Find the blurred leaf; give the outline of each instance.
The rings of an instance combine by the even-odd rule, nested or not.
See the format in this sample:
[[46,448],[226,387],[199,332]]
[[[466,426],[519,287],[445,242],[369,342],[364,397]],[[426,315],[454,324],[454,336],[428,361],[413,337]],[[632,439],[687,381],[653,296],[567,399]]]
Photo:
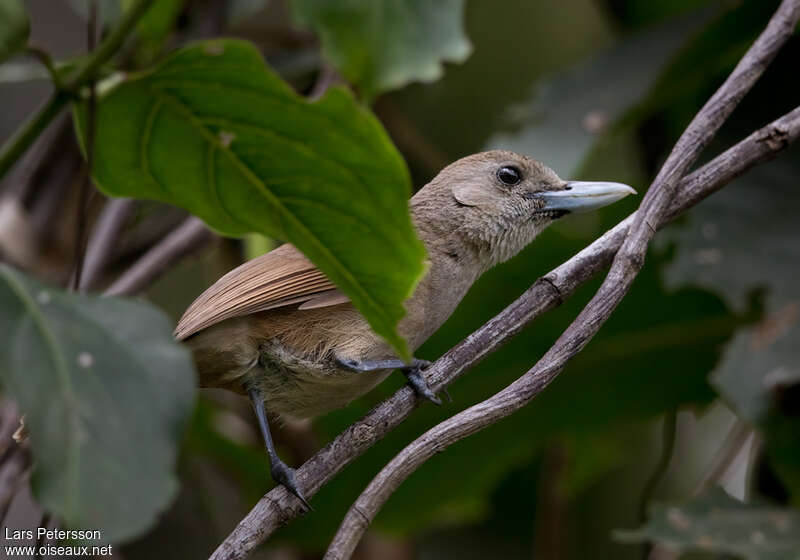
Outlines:
[[17,83],[26,82],[49,79],[50,75],[48,72],[40,63],[31,61],[23,61],[17,62],[13,61],[0,65],[0,83]]
[[[136,24],[136,30],[139,40],[137,56],[144,62],[151,60],[154,56],[160,50],[172,29],[176,20],[187,0],[156,0]],[[99,17],[104,28],[114,27],[120,20],[124,14],[136,4],[139,0],[99,0],[98,5]],[[89,11],[88,6],[90,0],[68,0],[74,9],[82,18],[87,19]]]
[[29,24],[27,14],[24,6],[21,0],[0,0],[0,64],[14,54],[25,48],[28,39],[29,31]]
[[244,255],[246,260],[250,260],[266,253],[276,248],[279,244],[276,240],[257,233],[249,233],[244,238]]
[[464,62],[471,52],[471,46],[462,28],[464,0],[440,0],[436,2],[425,0],[348,0],[341,2],[332,2],[325,0],[291,0],[293,16],[299,24],[313,28],[319,35],[326,55],[342,75],[358,87],[364,99],[370,101],[380,92],[399,88],[413,81],[433,82],[443,74],[442,62]]
[[270,0],[228,0],[227,7],[228,20],[232,23],[243,21],[263,10],[269,5]]
[[488,141],[488,148],[500,147],[531,155],[544,162],[564,177],[569,177],[577,171],[599,134],[607,130],[633,105],[646,95],[656,81],[661,69],[704,19],[708,15],[704,12],[680,18],[619,40],[614,47],[570,69],[543,79],[535,87],[531,102],[511,107],[507,114],[507,126]]
[[[174,26],[176,21],[182,10],[186,0],[158,0],[145,13],[136,25],[136,30],[140,41],[139,50],[144,50],[147,56],[152,57],[159,52]],[[138,0],[122,0],[123,10],[128,11],[135,5]]]
[[796,437],[800,432],[800,417],[789,409],[779,406],[782,392],[800,383],[800,285],[797,281],[796,267],[800,259],[800,235],[795,214],[785,209],[800,207],[800,194],[796,187],[800,166],[798,160],[800,149],[794,148],[775,162],[756,168],[692,210],[688,224],[671,228],[665,232],[665,239],[679,244],[674,260],[666,271],[666,280],[669,286],[697,285],[718,292],[734,307],[743,308],[754,290],[759,289],[764,293],[765,316],[759,323],[741,330],[726,348],[713,376],[714,385],[740,416],[765,430],[768,450],[779,472],[790,486],[795,502],[800,501],[800,446]]
[[190,354],[172,339],[170,322],[149,304],[121,299],[92,297],[67,293],[41,285],[6,266],[0,264],[0,336],[4,342],[0,349],[0,383],[25,414],[35,463],[33,482],[34,493],[44,508],[57,514],[68,527],[101,530],[104,541],[116,542],[130,538],[146,530],[171,501],[178,487],[174,473],[177,449],[194,403],[194,374]]
[[[236,413],[222,409],[201,395],[189,431],[187,447],[191,450],[215,459],[223,468],[236,474],[240,485],[252,500],[257,500],[272,487],[273,483],[269,475],[269,461],[262,442],[258,441],[252,445],[247,445],[232,438],[227,434],[223,434],[219,428],[220,416],[224,414],[232,415]],[[260,435],[254,431],[253,435],[260,439]]]
[[615,535],[618,540],[628,543],[657,542],[681,552],[690,551],[699,551],[733,555],[748,560],[800,560],[800,512],[793,509],[779,508],[765,504],[747,504],[733,498],[720,488],[716,488],[685,504],[676,506],[656,505],[652,508],[649,521],[639,529],[631,531],[617,531]]
[[[623,117],[624,124],[636,124],[664,111],[676,114],[665,122],[672,129],[668,131],[667,140],[678,137],[693,116],[734,67],[764,27],[777,6],[773,2],[750,1],[720,4],[720,10],[705,27],[684,45],[663,70],[643,101]],[[666,151],[671,146],[663,146]]]
[[[123,13],[122,0],[97,0],[98,4],[98,12],[99,20],[104,28],[113,27],[119,20]],[[74,9],[74,11],[84,19],[88,19],[89,9],[91,0],[68,0],[69,5]]]
[[488,139],[503,125],[501,118],[513,104],[528,104],[535,81],[586,58],[613,43],[616,34],[602,4],[594,0],[572,0],[568,2],[533,2],[529,0],[508,0],[501,2],[465,2],[465,24],[474,51],[464,63],[450,67],[440,80],[429,84],[414,84],[379,97],[375,108],[388,124],[400,147],[407,155],[413,172],[418,172],[420,185],[442,167],[458,156],[484,150]]
[[407,354],[405,343],[396,333],[395,326],[404,313],[403,302],[412,291],[423,270],[424,248],[415,235],[408,211],[409,179],[405,164],[376,118],[341,89],[332,89],[319,101],[311,104],[296,94],[266,66],[256,48],[242,41],[222,40],[205,42],[179,51],[152,71],[133,77],[108,93],[99,103],[94,176],[100,188],[110,195],[157,199],[186,208],[225,235],[240,236],[252,231],[294,243],[350,297],[376,332],[388,340],[402,356]]
[[717,0],[671,0],[667,2],[648,2],[644,3],[639,0],[606,0],[615,17],[629,27],[637,27],[658,22],[706,5]]

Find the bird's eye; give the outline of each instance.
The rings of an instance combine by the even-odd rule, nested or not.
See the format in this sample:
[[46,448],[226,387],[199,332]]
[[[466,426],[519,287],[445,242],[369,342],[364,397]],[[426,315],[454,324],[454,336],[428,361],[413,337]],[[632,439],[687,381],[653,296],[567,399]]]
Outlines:
[[497,172],[497,176],[500,181],[505,185],[512,186],[517,184],[521,182],[522,178],[522,174],[520,170],[516,167],[512,166],[502,166]]

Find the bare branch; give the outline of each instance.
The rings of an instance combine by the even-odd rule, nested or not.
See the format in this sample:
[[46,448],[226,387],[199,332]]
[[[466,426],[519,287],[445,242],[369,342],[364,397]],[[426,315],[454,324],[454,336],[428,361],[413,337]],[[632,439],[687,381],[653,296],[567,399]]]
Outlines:
[[136,200],[125,198],[114,198],[107,201],[96,223],[87,247],[84,259],[84,268],[79,287],[81,291],[87,291],[97,286],[101,276],[112,257],[121,233],[127,221],[136,208],[137,204]]
[[800,0],[784,0],[762,33],[745,55],[728,78],[695,117],[681,136],[653,183],[636,213],[608,274],[597,293],[543,357],[524,375],[494,396],[455,415],[429,430],[399,453],[373,480],[355,502],[344,519],[326,554],[325,559],[349,558],[367,527],[377,512],[402,481],[434,454],[440,452],[452,444],[506,417],[531,401],[562,371],[568,361],[584,348],[608,318],[625,295],[642,266],[649,243],[656,230],[666,219],[681,178],[707,145],[746,93],[755,83],[791,34],[800,16]]
[[210,243],[216,237],[199,218],[190,217],[145,254],[106,290],[105,295],[124,295],[137,293],[150,284],[159,277],[172,265],[186,255]]

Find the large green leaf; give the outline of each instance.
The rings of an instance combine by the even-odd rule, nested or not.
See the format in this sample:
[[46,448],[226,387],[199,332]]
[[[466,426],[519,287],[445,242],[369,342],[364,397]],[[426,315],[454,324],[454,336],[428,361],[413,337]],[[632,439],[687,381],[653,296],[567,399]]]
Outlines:
[[720,487],[681,505],[657,505],[652,508],[650,520],[637,530],[616,532],[617,540],[632,543],[654,541],[665,545],[680,552],[691,551],[701,551],[734,556],[749,560],[800,560],[800,512],[789,508],[780,508],[764,504],[746,504],[728,495]]
[[348,80],[358,86],[365,99],[370,100],[380,92],[401,87],[412,81],[430,82],[439,78],[443,73],[442,62],[463,62],[471,52],[471,46],[462,29],[464,0],[348,0],[337,2],[325,0],[292,0],[293,16],[298,23],[313,28],[320,36],[325,54]]
[[296,245],[349,296],[377,332],[405,356],[406,344],[394,329],[404,313],[402,302],[410,295],[423,271],[424,248],[415,235],[408,211],[409,179],[405,164],[376,118],[342,89],[332,89],[318,102],[310,103],[293,93],[264,63],[254,46],[240,40],[210,41],[181,50],[151,72],[133,77],[114,89],[99,102],[94,177],[100,188],[110,195],[157,199],[184,207],[225,235],[239,236],[252,231],[287,240]]
[[24,48],[27,42],[29,31],[29,24],[26,12],[23,4],[21,0],[0,0],[0,63]]
[[178,487],[174,472],[178,446],[194,403],[194,374],[190,354],[172,339],[170,320],[146,303],[113,298],[100,298],[66,293],[42,285],[5,265],[0,266],[0,381],[3,391],[16,401],[25,415],[35,462],[33,489],[42,506],[58,515],[67,526],[101,530],[103,539],[114,543],[135,536],[150,526],[170,502]]

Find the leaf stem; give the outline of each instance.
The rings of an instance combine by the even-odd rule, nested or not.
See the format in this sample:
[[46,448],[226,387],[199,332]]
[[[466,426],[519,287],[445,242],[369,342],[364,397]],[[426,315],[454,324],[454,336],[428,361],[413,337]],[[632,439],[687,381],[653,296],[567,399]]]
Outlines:
[[[646,482],[641,494],[638,506],[638,517],[641,524],[647,521],[647,509],[653,497],[655,491],[667,472],[671,461],[674,454],[677,430],[677,407],[673,407],[672,409],[665,413],[662,426],[662,444],[661,453],[655,468]],[[645,545],[642,551],[642,556],[643,560],[647,560],[652,550],[652,545]]]
[[[94,140],[95,136],[97,99],[96,92],[96,74],[93,70],[88,76],[88,83],[89,95],[87,103],[86,159],[85,170],[85,176],[80,189],[79,197],[74,260],[75,260],[72,286],[72,290],[77,290],[80,284],[87,239],[86,235],[89,194],[91,187],[91,179],[94,157]],[[98,6],[96,0],[90,0],[90,8],[87,26],[87,45],[89,56],[96,50]]]
[[36,59],[47,71],[51,79],[57,90],[62,88],[61,80],[52,57],[48,51],[41,47],[30,44],[25,48],[25,53]]
[[5,144],[0,152],[0,180],[65,105],[95,74],[98,69],[115,54],[134,27],[155,0],[139,0],[125,15],[122,21],[102,42],[94,53],[66,79],[61,87],[55,82],[56,91],[42,108]]
[[43,107],[39,110],[37,114],[24,124],[6,143],[0,153],[0,180],[11,167],[58,114],[71,97],[68,92],[61,90],[55,92]]

